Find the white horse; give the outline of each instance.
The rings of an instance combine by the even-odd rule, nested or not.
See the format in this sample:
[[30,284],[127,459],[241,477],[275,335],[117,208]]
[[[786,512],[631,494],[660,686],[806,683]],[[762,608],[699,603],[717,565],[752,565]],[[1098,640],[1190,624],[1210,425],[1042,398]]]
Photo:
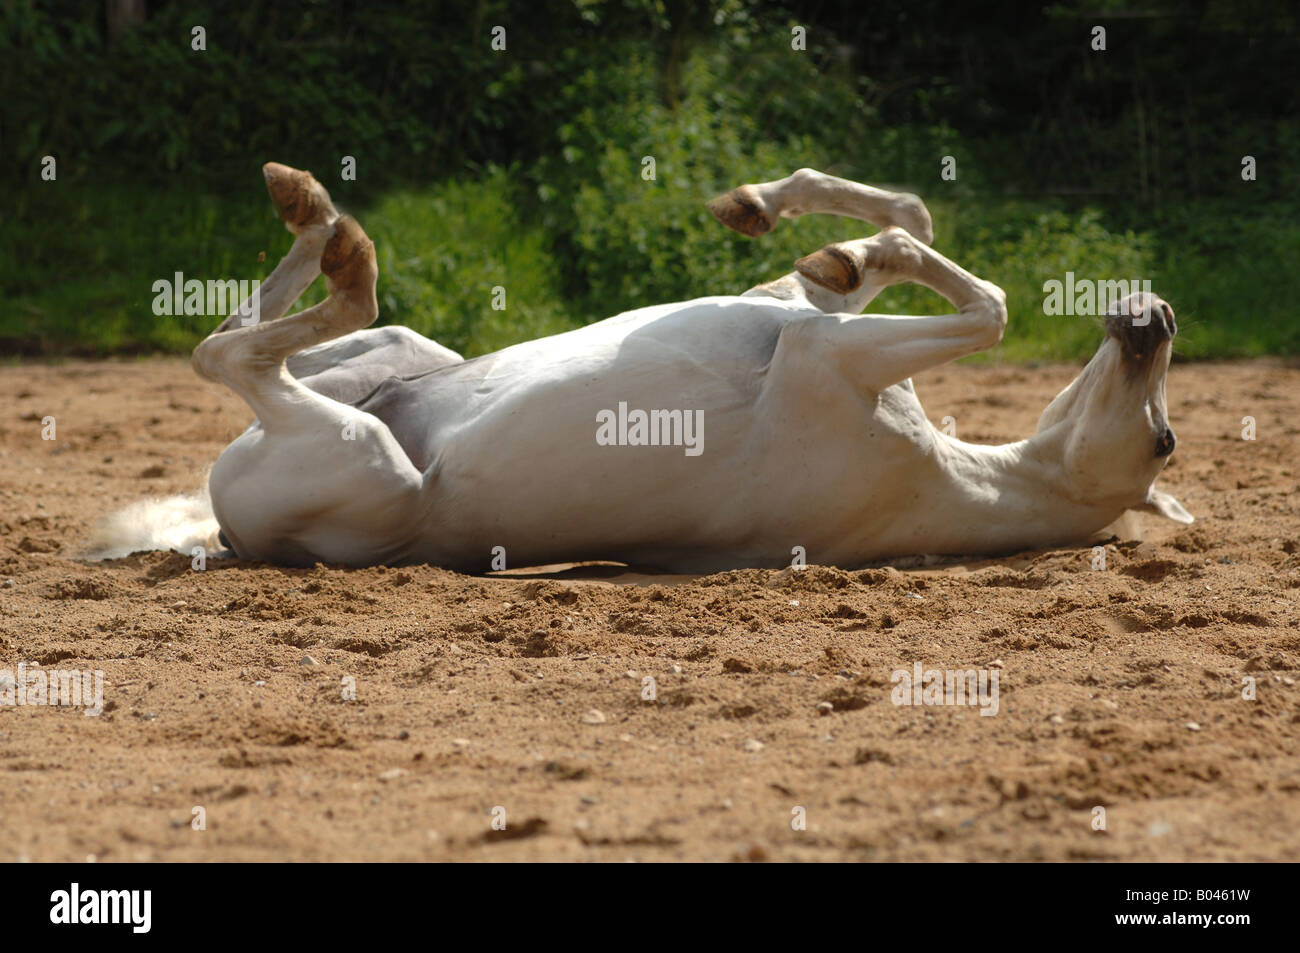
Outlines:
[[[420,561],[466,570],[586,560],[612,560],[685,572],[788,565],[799,546],[809,562],[847,567],[909,554],[989,554],[1082,541],[1130,510],[1148,510],[1185,523],[1192,519],[1174,498],[1152,486],[1175,444],[1166,416],[1165,380],[1175,328],[1173,309],[1153,295],[1131,295],[1107,317],[1105,339],[1080,376],[1048,405],[1032,438],[1001,446],[974,446],[931,426],[911,385],[912,374],[999,343],[1007,319],[1004,292],[933,251],[930,216],[921,201],[804,169],[778,181],[740,187],[709,204],[719,221],[752,237],[772,229],[779,218],[828,211],[881,227],[872,237],[826,247],[796,263],[797,272],[745,292],[639,309],[572,331],[469,360],[402,327],[363,330],[378,317],[374,247],[354,219],[338,216],[325,190],[310,174],[272,163],[263,167],[271,196],[296,241],[261,288],[260,322],[244,327],[238,311],[193,351],[197,373],[230,387],[250,405],[258,420],[223,452],[210,473],[211,502],[226,543],[240,557],[287,564],[336,563],[364,565]],[[918,281],[953,303],[953,314],[920,317],[860,314],[884,286]],[[321,271],[330,294],[324,302],[286,318],[284,313]]]

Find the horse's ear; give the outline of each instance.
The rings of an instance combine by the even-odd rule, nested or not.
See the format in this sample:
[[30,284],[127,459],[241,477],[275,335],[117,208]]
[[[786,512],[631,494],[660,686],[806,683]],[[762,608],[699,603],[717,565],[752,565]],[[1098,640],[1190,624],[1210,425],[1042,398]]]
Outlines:
[[1194,522],[1194,518],[1172,495],[1156,489],[1153,487],[1149,489],[1147,498],[1142,505],[1132,508],[1140,512],[1148,512],[1156,514],[1183,524],[1190,524]]

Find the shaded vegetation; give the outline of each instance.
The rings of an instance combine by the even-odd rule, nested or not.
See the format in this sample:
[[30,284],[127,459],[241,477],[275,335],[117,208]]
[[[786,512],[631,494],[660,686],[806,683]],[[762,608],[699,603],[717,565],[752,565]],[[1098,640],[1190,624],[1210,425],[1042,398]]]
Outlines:
[[[934,213],[937,248],[1008,290],[1011,320],[1001,356],[1068,359],[1092,352],[1099,333],[1091,319],[1043,315],[1043,282],[1054,277],[1145,278],[1179,310],[1181,354],[1200,357],[1300,352],[1300,326],[1289,303],[1300,296],[1300,135],[1291,67],[1298,51],[1295,8],[1260,2],[1054,4],[894,2],[872,4],[591,0],[552,4],[358,3],[150,4],[143,24],[113,32],[102,5],[0,0],[0,131],[6,226],[0,234],[0,350],[31,354],[189,349],[216,321],[209,316],[154,316],[152,283],[163,278],[263,278],[290,243],[262,191],[258,166],[269,158],[314,170],[341,205],[359,216],[379,249],[381,322],[403,323],[471,355],[652,303],[741,290],[790,270],[792,260],[827,242],[866,234],[863,224],[829,217],[801,218],[754,242],[725,231],[704,211],[704,200],[738,182],[770,179],[807,165],[859,180],[918,191]],[[890,288],[872,310],[930,314],[946,305],[923,288]],[[340,180],[341,157],[356,157],[357,181]],[[507,51],[490,49],[492,26],[506,26]],[[1093,25],[1106,26],[1107,51],[1090,49]],[[807,28],[807,51],[791,50],[792,27]],[[41,181],[45,155],[57,158],[58,179]],[[1242,181],[1244,155],[1256,159],[1258,180]],[[492,287],[506,288],[506,311],[491,309]],[[206,28],[206,51],[190,48],[195,25]],[[940,178],[943,156],[956,160],[956,180]],[[644,157],[654,157],[655,179],[642,178]]]

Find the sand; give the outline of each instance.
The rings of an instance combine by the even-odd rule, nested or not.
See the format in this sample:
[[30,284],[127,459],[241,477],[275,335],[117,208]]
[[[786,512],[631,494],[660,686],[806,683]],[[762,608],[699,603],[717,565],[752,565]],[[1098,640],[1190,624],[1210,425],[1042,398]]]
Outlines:
[[[134,361],[12,364],[0,370],[0,668],[102,670],[105,710],[97,718],[73,707],[0,707],[0,860],[992,860],[1276,860],[1300,858],[1300,371],[1279,362],[1174,366],[1169,381],[1171,420],[1180,442],[1161,481],[1199,520],[1190,528],[1142,515],[1139,539],[1113,540],[1100,570],[1086,546],[975,560],[912,560],[864,570],[738,571],[705,577],[653,576],[609,567],[473,578],[430,567],[292,570],[220,559],[195,572],[188,556],[153,551],[99,563],[81,560],[97,518],[146,496],[188,493],[251,415],[236,397],[196,378],[183,359]],[[995,443],[1024,436],[1075,367],[947,366],[916,379],[931,419],[952,415],[962,438]],[[892,674],[922,668],[998,672],[998,714],[984,717],[977,706],[894,705]],[[40,439],[45,416],[56,417],[57,440]],[[1257,440],[1241,439],[1244,416],[1256,419]]]

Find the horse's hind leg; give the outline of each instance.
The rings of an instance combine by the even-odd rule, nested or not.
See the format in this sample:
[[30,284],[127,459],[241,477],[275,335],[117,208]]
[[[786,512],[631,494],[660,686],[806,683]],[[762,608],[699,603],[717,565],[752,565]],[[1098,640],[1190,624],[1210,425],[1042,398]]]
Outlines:
[[325,246],[333,233],[333,225],[340,218],[325,189],[309,173],[275,163],[267,163],[262,167],[267,187],[281,220],[296,237],[291,249],[261,285],[256,297],[245,302],[216,329],[217,333],[257,323],[266,323],[280,319],[320,273],[320,260]]
[[[339,215],[324,187],[308,172],[272,162],[262,166],[267,187],[278,214],[288,230],[296,236],[291,249],[262,284],[257,298],[245,302],[215,330],[219,334],[236,328],[279,320],[321,272],[321,258]],[[355,330],[344,337],[309,346],[285,359],[290,374],[318,393],[351,404],[369,394],[383,379],[430,371],[462,360],[460,355],[402,326]]]
[[339,218],[332,227],[332,233],[322,249],[319,266],[326,274],[330,296],[324,301],[295,315],[216,331],[198,345],[192,356],[192,364],[200,376],[219,381],[238,393],[251,405],[264,427],[273,428],[282,419],[292,420],[294,415],[286,410],[282,397],[302,387],[285,370],[284,359],[306,347],[337,338],[372,323],[378,315],[375,294],[376,272],[373,245],[353,218]]
[[296,564],[324,561],[363,565],[404,559],[415,537],[423,479],[385,425],[374,416],[314,392],[289,375],[284,359],[304,348],[343,336],[373,322],[378,313],[375,292],[377,272],[373,245],[354,219],[338,218],[319,260],[330,295],[324,302],[288,317],[213,333],[196,348],[191,361],[199,375],[223,383],[241,396],[258,417],[262,427],[249,429],[224,452],[209,476],[213,509],[226,539],[240,556]]

